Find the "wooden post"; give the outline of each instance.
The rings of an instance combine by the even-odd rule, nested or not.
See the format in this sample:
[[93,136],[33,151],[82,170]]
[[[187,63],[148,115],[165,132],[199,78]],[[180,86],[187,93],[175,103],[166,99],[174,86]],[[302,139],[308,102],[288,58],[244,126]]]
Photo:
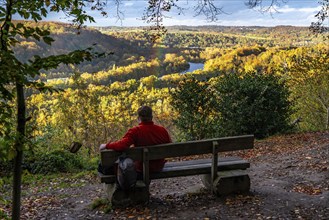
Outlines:
[[218,153],[219,143],[217,141],[213,141],[212,153],[213,155],[212,154],[212,159],[211,176],[212,192],[214,192],[214,182],[217,177],[217,171],[218,157]]
[[148,187],[149,183],[149,152],[148,148],[143,148],[143,180],[147,187]]

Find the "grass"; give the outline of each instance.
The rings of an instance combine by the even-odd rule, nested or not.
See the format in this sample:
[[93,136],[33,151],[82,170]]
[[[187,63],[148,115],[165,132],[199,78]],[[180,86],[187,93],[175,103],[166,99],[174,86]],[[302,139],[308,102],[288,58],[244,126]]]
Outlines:
[[[83,186],[89,182],[95,181],[96,177],[96,171],[81,170],[83,171],[76,173],[69,173],[43,174],[32,174],[27,171],[23,171],[22,176],[22,196],[35,195],[39,193],[47,193],[55,190],[59,190],[69,188],[78,188]],[[0,182],[0,218],[5,220],[10,219],[8,212],[8,210],[12,202],[12,185],[13,177],[1,177]],[[104,201],[102,202],[98,202],[98,205],[101,206],[104,212],[109,212],[112,208],[112,206]],[[59,197],[67,197],[64,194]]]
[[91,207],[94,211],[94,209],[99,209],[103,211],[105,213],[109,213],[112,209],[113,208],[111,202],[109,202],[109,200],[102,198],[99,198],[95,199],[91,205]]
[[[6,210],[1,207],[5,207],[11,204],[11,198],[10,195],[11,195],[11,191],[10,190],[6,190],[6,188],[2,187],[1,186],[0,197],[0,219],[3,220],[9,220],[10,218],[6,212]],[[10,198],[9,200],[5,198]],[[3,177],[2,179],[1,179],[3,181]]]
[[[87,171],[83,170],[83,171],[76,173],[66,173],[46,174],[48,175],[42,174],[32,174],[27,171],[24,171],[22,177],[22,188],[23,186],[22,194],[25,195],[31,193],[46,192],[52,190],[74,187],[80,187],[85,185],[87,181],[93,181],[96,177],[96,171]],[[0,195],[1,193],[0,202],[5,198],[10,197],[11,192],[12,182],[13,181],[12,177],[4,177],[0,179]]]
[[10,220],[10,218],[5,212],[5,211],[0,208],[0,219],[5,220]]
[[46,174],[48,175],[42,174],[35,174],[25,173],[23,176],[23,184],[26,185],[31,185],[29,184],[37,185],[41,185],[44,183],[53,183],[55,182],[72,183],[72,181],[75,181],[83,179],[89,179],[94,177],[95,176],[95,172],[82,170],[81,172],[75,173],[64,173]]

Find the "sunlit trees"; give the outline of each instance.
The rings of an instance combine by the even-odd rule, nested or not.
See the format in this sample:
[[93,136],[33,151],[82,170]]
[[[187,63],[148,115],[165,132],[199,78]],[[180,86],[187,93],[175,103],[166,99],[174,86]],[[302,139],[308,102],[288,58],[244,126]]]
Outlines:
[[171,104],[173,108],[177,113],[177,118],[173,120],[175,124],[179,129],[181,133],[181,138],[184,140],[201,140],[201,139],[214,137],[219,134],[219,112],[220,106],[218,106],[217,101],[216,92],[208,82],[203,82],[199,81],[192,77],[188,77],[180,82],[178,86],[171,94]]
[[300,118],[300,127],[304,130],[321,130],[329,128],[329,49],[327,45],[321,45],[311,48],[304,48],[296,49],[292,55],[287,58],[286,68],[283,75],[288,78],[289,87],[292,92],[292,98],[296,100],[296,109],[297,107],[296,118]]
[[[72,52],[66,55],[51,56],[45,57],[35,56],[26,62],[20,61],[14,53],[13,48],[19,40],[23,41],[32,38],[38,41],[41,40],[50,45],[53,41],[48,30],[42,29],[38,27],[28,26],[23,22],[13,22],[13,15],[17,14],[26,19],[31,19],[35,22],[41,21],[50,11],[55,12],[65,11],[66,14],[72,18],[74,23],[80,26],[86,21],[94,21],[92,17],[87,15],[83,9],[85,5],[85,1],[23,1],[7,0],[1,1],[0,8],[0,68],[1,72],[0,77],[0,106],[6,110],[1,110],[1,124],[5,124],[1,128],[2,139],[12,141],[13,145],[7,144],[8,148],[12,146],[15,153],[13,188],[13,204],[12,219],[20,219],[20,213],[21,175],[21,166],[23,155],[24,146],[27,140],[26,127],[27,117],[26,115],[25,88],[30,86],[42,90],[48,89],[41,83],[30,80],[35,76],[40,74],[40,69],[47,70],[58,67],[61,63],[66,64],[78,64],[85,60],[91,60],[92,56],[90,49],[86,49]],[[16,98],[16,121],[15,125],[11,124],[8,120],[3,119],[3,115],[10,114],[15,110],[6,103],[12,101]],[[16,127],[16,132],[8,132],[10,126]],[[101,5],[90,3],[96,9],[100,9]]]
[[183,56],[179,56],[176,54],[165,54],[165,57],[163,62],[165,66],[165,72],[167,73],[171,73],[180,72],[184,70],[188,69],[189,65],[186,60],[185,60]]

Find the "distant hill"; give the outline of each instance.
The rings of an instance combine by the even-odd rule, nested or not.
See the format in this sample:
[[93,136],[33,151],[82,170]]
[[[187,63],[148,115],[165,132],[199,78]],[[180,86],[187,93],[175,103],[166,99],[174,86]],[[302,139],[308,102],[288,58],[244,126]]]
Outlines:
[[148,33],[141,28],[131,27],[91,27],[80,30],[78,35],[78,31],[68,24],[56,22],[41,22],[37,24],[30,22],[26,22],[30,25],[37,25],[43,28],[49,29],[55,42],[50,46],[40,41],[19,39],[21,44],[14,49],[15,53],[21,61],[26,61],[34,55],[45,56],[67,53],[74,50],[87,48],[93,46],[95,51],[108,53],[113,51],[113,54],[103,58],[96,59],[91,62],[86,62],[80,65],[72,67],[62,66],[56,70],[50,71],[54,73],[59,72],[71,73],[75,71],[86,72],[91,73],[111,69],[114,65],[119,66],[123,66],[131,64],[140,60],[148,60],[157,56],[164,56],[165,53],[178,53],[182,50],[203,50],[208,47],[229,48],[244,45],[258,45],[268,47],[294,47],[314,43],[318,41],[317,37],[310,32],[307,27],[280,26],[276,27],[260,27],[256,26],[250,27],[205,26],[174,26],[168,27],[168,33],[160,39],[157,43],[153,45],[148,38]]
[[[140,56],[143,54],[139,47],[134,46],[132,42],[101,33],[100,31],[90,28],[82,29],[79,34],[72,26],[63,23],[49,22],[43,22],[39,25],[44,28],[49,28],[52,34],[51,36],[55,41],[50,46],[41,41],[36,41],[31,39],[27,41],[21,40],[19,45],[14,49],[15,53],[20,60],[25,62],[33,57],[33,55],[45,56],[63,54],[79,49],[85,49],[89,47],[93,47],[95,51],[102,53],[103,52],[108,53],[113,52],[113,54],[103,58],[96,59],[91,62],[86,62],[83,64],[76,67],[79,71],[94,72],[110,68],[115,64],[126,65],[122,57]],[[63,66],[52,72],[71,72],[74,70],[70,67],[65,67]]]

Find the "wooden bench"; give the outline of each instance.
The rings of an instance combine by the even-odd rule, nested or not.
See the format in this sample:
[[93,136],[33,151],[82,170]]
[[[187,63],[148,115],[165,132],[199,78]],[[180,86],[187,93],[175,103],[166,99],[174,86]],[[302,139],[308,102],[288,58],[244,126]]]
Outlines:
[[[254,145],[254,135],[245,135],[241,136],[228,137],[194,141],[164,144],[142,147],[131,148],[124,152],[134,160],[138,160],[143,161],[143,181],[138,184],[143,190],[137,190],[137,193],[144,193],[148,194],[148,188],[150,181],[156,179],[205,174],[205,185],[209,187],[212,191],[218,195],[222,195],[242,191],[249,191],[250,187],[250,180],[248,175],[245,170],[250,167],[250,163],[242,158],[236,157],[218,157],[218,152],[223,152],[252,149]],[[208,153],[211,158],[173,162],[167,162],[163,170],[157,173],[149,173],[149,161],[164,158],[173,158],[196,155],[203,155]],[[105,150],[101,151],[101,166],[112,166],[122,153],[111,150]],[[109,184],[116,182],[116,175],[105,175],[99,172],[99,176],[102,183]],[[142,197],[133,193],[130,197]],[[145,195],[142,200],[148,200],[148,195]]]

